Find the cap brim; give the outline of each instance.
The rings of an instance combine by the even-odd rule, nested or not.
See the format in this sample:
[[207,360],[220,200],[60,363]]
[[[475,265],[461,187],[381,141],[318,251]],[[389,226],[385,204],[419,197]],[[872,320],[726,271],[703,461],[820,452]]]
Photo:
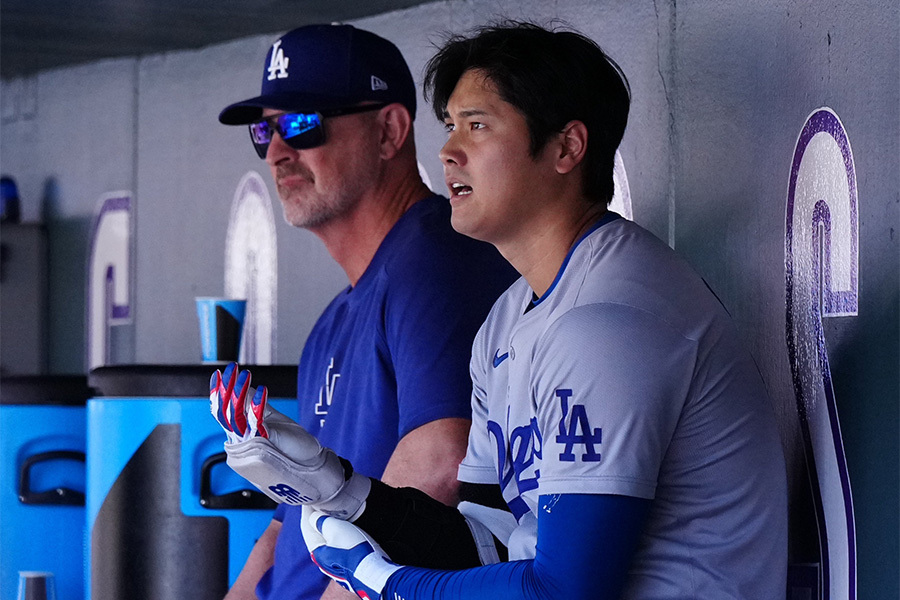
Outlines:
[[281,111],[314,112],[321,110],[345,107],[355,102],[342,97],[329,96],[303,93],[296,94],[262,95],[230,105],[220,112],[218,119],[221,123],[227,125],[244,125],[259,121],[262,117],[263,109],[268,108]]

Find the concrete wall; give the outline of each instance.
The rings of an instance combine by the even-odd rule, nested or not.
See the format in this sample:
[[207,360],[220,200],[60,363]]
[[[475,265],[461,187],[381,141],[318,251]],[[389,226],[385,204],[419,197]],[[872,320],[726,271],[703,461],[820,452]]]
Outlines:
[[[900,282],[898,255],[900,184],[898,11],[896,3],[746,2],[678,2],[674,67],[677,90],[673,109],[675,129],[672,151],[675,168],[675,247],[698,268],[732,312],[752,348],[782,415],[781,421],[792,474],[792,499],[796,507],[807,484],[802,476],[802,458],[785,336],[785,203],[794,144],[807,117],[817,107],[828,106],[840,116],[852,146],[857,175],[859,210],[859,316],[824,319],[825,335],[855,503],[858,540],[859,598],[898,598],[898,409],[900,405],[898,293]],[[804,544],[796,535],[802,523],[795,509],[793,551],[802,554]]]
[[132,59],[101,62],[42,74],[23,80],[3,81],[0,93],[3,105],[0,127],[0,168],[18,181],[23,221],[42,219],[47,223],[49,238],[50,313],[48,358],[51,372],[79,373],[84,371],[85,338],[84,333],[87,247],[95,204],[102,193],[122,189],[133,189],[136,166],[135,141],[137,62]]
[[[826,105],[841,117],[852,145],[859,182],[859,316],[827,320],[825,334],[855,500],[859,543],[859,598],[898,598],[898,414],[900,407],[900,251],[900,145],[900,15],[894,0],[844,2],[723,0],[719,1],[448,0],[356,22],[397,42],[417,76],[445,31],[460,31],[497,16],[566,21],[598,41],[622,66],[630,80],[634,98],[630,122],[621,150],[628,176],[635,220],[662,237],[693,263],[727,305],[756,356],[780,416],[795,496],[804,485],[791,377],[785,345],[784,205],[793,150],[807,114]],[[136,293],[132,345],[120,352],[120,359],[140,363],[193,363],[200,354],[192,297],[222,292],[224,237],[234,190],[247,170],[259,171],[277,198],[264,164],[252,152],[245,129],[218,126],[215,115],[228,103],[258,93],[263,58],[271,40],[267,35],[187,52],[95,63],[0,83],[2,171],[18,178],[25,219],[45,219],[51,235],[51,372],[83,373],[85,256],[90,223],[97,199],[106,191],[133,190],[135,199]],[[279,304],[276,363],[295,363],[313,320],[346,279],[313,235],[284,225],[276,202]],[[422,105],[416,123],[420,159],[438,191],[443,191],[441,167],[435,156],[446,134]]]

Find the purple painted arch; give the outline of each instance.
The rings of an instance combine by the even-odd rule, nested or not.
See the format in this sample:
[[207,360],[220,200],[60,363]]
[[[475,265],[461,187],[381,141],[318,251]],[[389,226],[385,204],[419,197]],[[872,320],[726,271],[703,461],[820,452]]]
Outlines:
[[87,365],[89,370],[108,363],[111,355],[110,340],[110,326],[129,323],[133,315],[132,304],[132,281],[131,216],[132,200],[130,192],[113,192],[100,198],[92,225],[86,287],[87,309],[86,313],[87,337]]
[[[822,600],[856,600],[856,543],[854,509],[821,318],[837,315],[854,315],[858,309],[858,218],[855,168],[848,138],[839,118],[829,108],[820,108],[809,116],[798,138],[791,166],[786,207],[785,247],[786,337],[801,433],[815,511],[819,548]],[[836,290],[832,269],[841,269],[847,285]],[[833,263],[835,243],[848,244],[841,249],[847,262]],[[814,142],[821,133],[829,137],[823,145]],[[840,153],[839,162],[833,153],[835,144]],[[840,184],[835,188],[825,189],[834,182]],[[807,155],[814,146],[816,153]]]
[[[833,139],[839,149],[844,163],[849,191],[849,239],[851,256],[858,257],[858,211],[857,184],[853,156],[848,136],[838,116],[829,108],[820,108],[813,112],[808,118],[798,138],[791,167],[786,210],[786,268],[788,279],[792,279],[793,267],[793,217],[795,208],[797,184],[800,168],[808,146],[817,134],[826,133]],[[823,316],[853,313],[858,309],[858,261],[854,260],[850,262],[850,290],[832,290],[830,286],[830,273],[825,273],[823,296],[825,311]],[[831,257],[822,257],[827,260]]]

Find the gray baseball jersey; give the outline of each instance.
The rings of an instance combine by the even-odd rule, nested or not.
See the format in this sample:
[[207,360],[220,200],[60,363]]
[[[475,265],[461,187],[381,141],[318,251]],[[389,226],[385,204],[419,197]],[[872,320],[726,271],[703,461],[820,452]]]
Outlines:
[[650,515],[629,574],[625,599],[741,598],[764,599],[784,597],[787,557],[787,498],[784,460],[771,406],[755,363],[742,345],[726,311],[698,275],[658,238],[631,222],[610,213],[574,246],[550,289],[537,301],[524,278],[516,282],[496,303],[474,341],[470,368],[473,382],[473,423],[466,456],[459,469],[459,480],[474,483],[498,483],[518,525],[509,540],[510,559],[534,557],[540,494],[617,494],[652,499]]

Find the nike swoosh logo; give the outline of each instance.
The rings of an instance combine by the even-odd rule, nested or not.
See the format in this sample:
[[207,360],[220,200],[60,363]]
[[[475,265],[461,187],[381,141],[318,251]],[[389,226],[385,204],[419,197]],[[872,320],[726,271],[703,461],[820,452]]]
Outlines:
[[499,355],[499,348],[495,353],[493,360],[493,367],[496,368],[509,356],[509,352],[502,354],[504,355]]

